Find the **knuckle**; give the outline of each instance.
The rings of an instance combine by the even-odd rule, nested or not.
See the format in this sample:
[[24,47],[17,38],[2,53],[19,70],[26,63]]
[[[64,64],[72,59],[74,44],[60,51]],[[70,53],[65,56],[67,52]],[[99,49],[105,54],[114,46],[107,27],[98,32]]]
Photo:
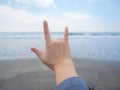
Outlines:
[[58,39],[56,40],[52,40],[52,41],[51,45],[54,46],[58,45],[59,46],[63,45],[64,44],[64,40],[62,39]]

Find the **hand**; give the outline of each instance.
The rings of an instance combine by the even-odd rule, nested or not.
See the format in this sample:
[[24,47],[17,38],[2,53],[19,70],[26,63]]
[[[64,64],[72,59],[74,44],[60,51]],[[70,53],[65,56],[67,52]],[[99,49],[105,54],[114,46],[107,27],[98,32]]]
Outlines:
[[31,48],[32,51],[39,57],[42,62],[52,70],[55,72],[56,78],[56,83],[58,84],[64,80],[68,78],[77,76],[77,74],[73,63],[71,58],[69,45],[68,34],[68,28],[66,27],[65,29],[64,38],[59,39],[55,40],[51,40],[51,39],[48,27],[47,21],[44,21],[43,23],[44,31],[44,35],[46,43],[46,52],[42,52],[41,50],[35,48]]
[[64,63],[68,63],[72,61],[71,58],[69,46],[68,33],[68,29],[69,28],[65,27],[64,38],[59,39],[55,40],[51,40],[51,39],[50,35],[47,21],[44,21],[43,23],[44,31],[44,35],[46,43],[46,52],[42,52],[41,50],[34,48],[31,49],[40,59],[44,64],[54,71],[55,68],[60,65]]

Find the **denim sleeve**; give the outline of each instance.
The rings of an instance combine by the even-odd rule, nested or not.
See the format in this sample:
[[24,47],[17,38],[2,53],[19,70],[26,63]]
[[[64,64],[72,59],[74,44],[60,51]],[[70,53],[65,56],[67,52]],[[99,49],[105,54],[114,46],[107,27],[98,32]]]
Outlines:
[[88,88],[86,84],[85,83],[82,78],[78,77],[72,77],[70,78],[69,78],[60,83],[57,87],[57,90],[88,90]]

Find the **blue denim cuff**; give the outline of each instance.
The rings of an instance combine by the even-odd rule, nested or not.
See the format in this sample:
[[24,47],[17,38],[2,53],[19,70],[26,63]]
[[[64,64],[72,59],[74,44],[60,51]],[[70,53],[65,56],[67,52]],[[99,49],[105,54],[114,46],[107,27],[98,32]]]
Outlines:
[[69,78],[63,81],[57,86],[57,90],[88,90],[88,88],[86,84],[83,80],[82,78],[78,77],[72,77],[70,78]]

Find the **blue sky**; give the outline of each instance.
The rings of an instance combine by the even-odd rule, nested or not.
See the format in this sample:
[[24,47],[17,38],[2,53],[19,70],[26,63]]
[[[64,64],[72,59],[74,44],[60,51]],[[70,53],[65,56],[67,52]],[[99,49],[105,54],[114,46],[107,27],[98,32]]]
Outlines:
[[0,32],[41,32],[43,31],[42,22],[44,19],[48,20],[51,33],[52,32],[60,32],[64,31],[64,27],[67,25],[69,27],[69,31],[72,32],[116,32],[120,32],[120,0],[0,0]]

